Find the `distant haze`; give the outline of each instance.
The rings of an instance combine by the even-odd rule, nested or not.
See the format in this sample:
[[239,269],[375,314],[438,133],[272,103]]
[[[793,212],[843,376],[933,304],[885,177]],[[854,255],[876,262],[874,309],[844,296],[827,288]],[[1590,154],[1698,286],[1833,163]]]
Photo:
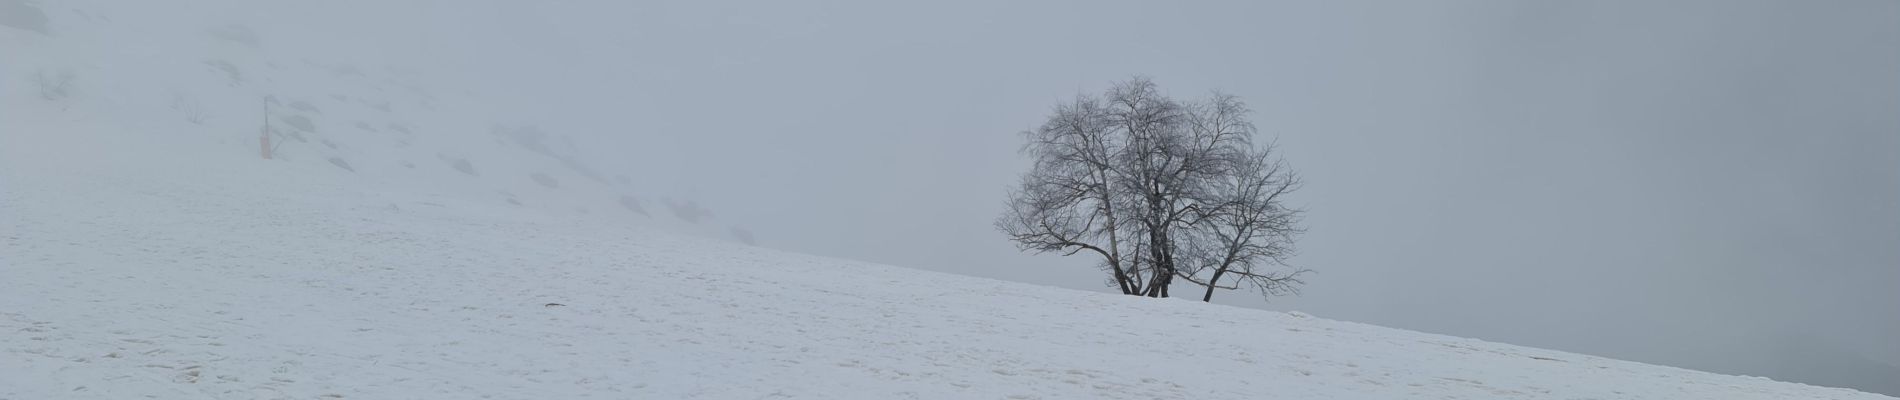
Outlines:
[[1296,264],[1316,270],[1302,296],[1264,300],[1245,292],[1220,293],[1220,304],[1311,312],[1319,316],[1727,373],[1750,374],[1900,395],[1900,4],[1898,1],[1314,2],[953,2],[919,5],[872,1],[827,3],[355,1],[338,2],[245,2],[203,11],[234,20],[293,20],[293,24],[253,24],[267,43],[412,65],[436,79],[500,101],[495,123],[526,124],[585,143],[580,152],[603,169],[640,175],[655,193],[675,193],[746,225],[761,245],[926,269],[1099,291],[1108,290],[1088,259],[1020,254],[990,225],[1016,175],[1025,167],[1016,132],[1036,125],[1054,103],[1140,73],[1181,98],[1217,89],[1243,96],[1258,110],[1254,120],[1309,182],[1293,201],[1307,208],[1309,229]]

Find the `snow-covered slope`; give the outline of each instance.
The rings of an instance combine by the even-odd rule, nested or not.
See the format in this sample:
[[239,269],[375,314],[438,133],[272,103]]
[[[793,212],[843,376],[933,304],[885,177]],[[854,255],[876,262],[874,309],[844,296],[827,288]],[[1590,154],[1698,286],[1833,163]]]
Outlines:
[[466,198],[545,213],[611,220],[699,236],[751,242],[751,234],[735,221],[721,221],[700,199],[656,189],[664,171],[629,171],[612,149],[599,149],[576,135],[541,128],[536,121],[494,101],[507,95],[481,95],[496,88],[463,86],[433,70],[378,58],[374,49],[316,47],[311,40],[349,30],[317,31],[286,21],[245,19],[277,5],[243,1],[141,2],[82,0],[47,2],[0,0],[0,71],[0,116],[46,115],[116,127],[130,133],[165,136],[180,156],[210,155],[234,161],[225,168],[259,168],[260,130],[271,129],[272,162],[336,169],[361,184],[393,190]]
[[475,198],[417,194],[366,184],[356,175],[323,164],[267,162],[242,155],[192,151],[194,144],[58,112],[8,113],[0,118],[0,399],[223,398],[227,399],[552,398],[1217,398],[1879,399],[1879,395],[1641,364],[1259,310],[1066,290],[803,255],[663,232],[613,221],[541,212]]
[[[1640,364],[1251,309],[1073,291],[781,252],[722,240],[732,229],[689,219],[697,205],[638,191],[640,179],[587,165],[579,146],[494,116],[474,97],[421,82],[425,73],[318,59],[276,47],[249,27],[213,21],[138,18],[179,3],[0,0],[0,400],[74,399],[713,398],[1225,398],[1878,399],[1876,395]],[[267,117],[288,141],[272,161],[257,156],[256,130]],[[633,198],[648,214],[623,206],[621,198]]]

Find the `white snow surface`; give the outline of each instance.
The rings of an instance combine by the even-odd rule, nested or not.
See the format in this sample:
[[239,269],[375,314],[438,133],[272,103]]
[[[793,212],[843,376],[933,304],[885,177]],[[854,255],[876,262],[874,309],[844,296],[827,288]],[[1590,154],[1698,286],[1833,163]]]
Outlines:
[[791,253],[468,199],[413,193],[366,184],[357,175],[324,165],[256,160],[252,154],[192,152],[193,142],[59,113],[0,113],[0,131],[0,399],[571,399],[947,398],[1208,399],[1277,398],[1385,399],[1883,399],[1880,395],[1650,365],[1261,310],[1060,289]]

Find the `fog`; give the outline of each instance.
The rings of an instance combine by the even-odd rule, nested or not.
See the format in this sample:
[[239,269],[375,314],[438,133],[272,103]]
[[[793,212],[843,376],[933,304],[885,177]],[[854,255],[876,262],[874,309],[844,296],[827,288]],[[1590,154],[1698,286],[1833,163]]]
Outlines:
[[1247,292],[1220,292],[1217,302],[1727,373],[1758,375],[1900,395],[1900,195],[1900,3],[1888,1],[1454,2],[956,2],[922,5],[870,1],[826,3],[351,1],[345,2],[249,2],[195,11],[252,25],[274,45],[331,57],[414,67],[448,88],[441,96],[482,96],[493,103],[493,123],[528,124],[575,139],[595,166],[634,175],[636,191],[701,201],[722,220],[742,222],[768,247],[939,271],[1096,291],[1112,291],[1088,258],[1021,253],[991,226],[1015,177],[1027,167],[1017,132],[1033,127],[1058,102],[1136,75],[1148,76],[1179,98],[1217,89],[1244,97],[1256,109],[1255,122],[1308,182],[1292,201],[1309,211],[1296,265],[1316,270],[1299,296],[1264,299]]

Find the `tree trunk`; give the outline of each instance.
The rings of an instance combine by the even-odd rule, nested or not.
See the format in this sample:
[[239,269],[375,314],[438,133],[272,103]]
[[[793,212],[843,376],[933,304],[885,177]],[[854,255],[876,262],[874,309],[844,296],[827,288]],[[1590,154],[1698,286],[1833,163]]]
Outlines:
[[1226,271],[1225,269],[1217,269],[1213,276],[1208,280],[1206,290],[1203,299],[1204,302],[1211,302],[1211,297],[1216,289],[1216,285],[1218,281]]
[[1130,281],[1121,265],[1119,260],[1111,260],[1110,263],[1114,275],[1119,288],[1123,294],[1128,295],[1136,294],[1137,289],[1132,286]]
[[1158,265],[1155,274],[1150,280],[1149,287],[1142,295],[1147,297],[1158,298],[1165,298],[1169,297],[1168,289],[1171,284],[1172,272],[1163,272],[1166,271],[1172,271],[1171,267],[1164,268]]

